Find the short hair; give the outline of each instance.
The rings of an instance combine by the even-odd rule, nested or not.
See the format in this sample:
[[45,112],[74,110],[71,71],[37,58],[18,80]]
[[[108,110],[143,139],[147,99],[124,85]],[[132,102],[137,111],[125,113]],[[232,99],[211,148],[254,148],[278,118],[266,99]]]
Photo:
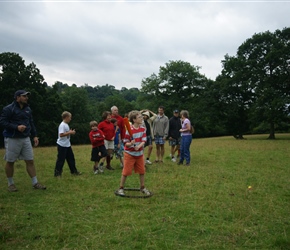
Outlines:
[[91,121],[90,123],[90,127],[96,126],[94,127],[98,126],[98,122],[96,121]]
[[129,121],[133,124],[134,123],[134,119],[136,119],[138,115],[141,115],[141,112],[137,110],[134,110],[130,112],[128,116],[129,116]]
[[108,111],[104,111],[102,115],[102,119],[104,120],[108,117],[107,116],[111,114],[112,113]]
[[186,110],[182,110],[180,113],[181,117],[182,115],[186,118],[189,118],[189,112]]
[[112,106],[111,109],[112,112],[113,110],[114,109],[118,109],[117,106]]
[[111,123],[113,123],[117,122],[117,119],[113,118],[111,119]]
[[61,116],[62,118],[63,119],[68,118],[66,117],[72,116],[70,112],[66,111],[64,111]]
[[157,107],[162,109],[165,110],[164,106],[160,105],[162,106]]

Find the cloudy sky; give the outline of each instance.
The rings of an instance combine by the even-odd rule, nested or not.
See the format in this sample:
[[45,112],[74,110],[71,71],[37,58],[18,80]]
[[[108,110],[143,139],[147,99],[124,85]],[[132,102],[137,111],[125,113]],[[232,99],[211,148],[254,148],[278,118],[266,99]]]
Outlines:
[[17,52],[25,61],[26,65],[34,62],[49,85],[53,85],[57,81],[69,84],[99,86],[107,84],[112,85],[117,89],[135,87],[140,88],[142,79],[159,72],[159,67],[172,60],[182,60],[201,67],[200,72],[209,78],[214,79],[221,71],[221,62],[226,54],[235,55],[238,47],[247,39],[256,33],[281,29],[290,25],[290,1],[188,1],[54,1],[30,1],[0,0],[0,52]]

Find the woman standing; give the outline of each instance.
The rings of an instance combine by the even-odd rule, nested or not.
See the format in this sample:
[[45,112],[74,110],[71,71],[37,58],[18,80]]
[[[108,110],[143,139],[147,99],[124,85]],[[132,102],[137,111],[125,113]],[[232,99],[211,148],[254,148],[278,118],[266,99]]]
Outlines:
[[185,166],[190,166],[190,147],[192,140],[191,127],[191,123],[189,119],[189,113],[187,110],[183,110],[180,112],[182,124],[182,128],[179,130],[181,133],[181,138],[180,157],[180,161],[178,162],[178,166],[179,165],[183,164],[184,159],[186,161]]

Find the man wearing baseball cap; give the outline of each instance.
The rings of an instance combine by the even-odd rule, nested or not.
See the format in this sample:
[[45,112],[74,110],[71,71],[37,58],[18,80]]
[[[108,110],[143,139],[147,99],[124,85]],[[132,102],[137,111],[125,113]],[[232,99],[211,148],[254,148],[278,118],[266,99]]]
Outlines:
[[38,182],[36,175],[36,172],[34,164],[34,158],[32,146],[30,136],[33,137],[33,140],[36,147],[39,143],[37,135],[35,126],[33,122],[32,111],[27,103],[29,92],[25,90],[17,90],[14,95],[14,101],[10,104],[4,107],[0,117],[0,126],[4,128],[3,134],[4,138],[5,149],[6,149],[4,158],[6,161],[5,170],[8,181],[8,191],[13,192],[18,191],[14,183],[13,177],[14,169],[14,163],[17,159],[24,160],[26,164],[26,169],[32,181],[32,185],[34,189],[46,189],[46,187]]

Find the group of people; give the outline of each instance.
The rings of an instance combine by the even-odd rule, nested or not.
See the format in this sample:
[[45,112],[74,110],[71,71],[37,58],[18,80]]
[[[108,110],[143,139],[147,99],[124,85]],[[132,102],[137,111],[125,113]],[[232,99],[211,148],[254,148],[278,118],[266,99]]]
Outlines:
[[[185,161],[186,166],[190,166],[190,154],[189,150],[192,138],[191,131],[191,126],[188,111],[184,110],[180,112],[177,110],[173,110],[173,116],[169,119],[164,113],[164,106],[159,106],[157,114],[147,109],[139,111],[133,110],[128,115],[130,126],[125,126],[124,118],[119,115],[117,106],[113,106],[110,111],[103,112],[101,122],[91,121],[89,136],[92,145],[91,160],[94,162],[93,169],[94,174],[103,173],[105,160],[107,170],[115,170],[110,164],[114,154],[120,161],[120,165],[123,169],[118,194],[124,196],[124,187],[127,176],[131,176],[133,169],[140,177],[140,191],[148,196],[150,192],[145,186],[145,164],[152,164],[150,157],[152,152],[154,139],[156,146],[156,156],[155,163],[163,163],[165,149],[164,145],[168,137],[171,148],[171,161],[176,162],[179,157],[178,164],[181,165]],[[33,151],[30,137],[33,137],[34,144],[36,147],[39,143],[35,126],[33,122],[32,113],[27,101],[30,92],[23,90],[17,90],[14,95],[14,101],[10,104],[3,108],[0,118],[0,126],[4,129],[3,133],[5,146],[5,154],[4,158],[6,161],[5,170],[8,181],[8,191],[13,192],[17,191],[13,178],[14,168],[14,164],[17,159],[23,159],[26,163],[26,168],[32,182],[32,186],[36,189],[46,189],[46,187],[38,182],[34,162]],[[54,177],[61,177],[65,161],[67,161],[70,171],[72,175],[81,175],[82,173],[77,170],[74,154],[70,142],[70,136],[76,133],[75,129],[70,129],[69,124],[72,118],[72,114],[65,110],[62,114],[62,121],[58,128],[57,150],[58,152],[54,172]],[[144,147],[148,147],[147,154],[145,158],[144,151]]]

